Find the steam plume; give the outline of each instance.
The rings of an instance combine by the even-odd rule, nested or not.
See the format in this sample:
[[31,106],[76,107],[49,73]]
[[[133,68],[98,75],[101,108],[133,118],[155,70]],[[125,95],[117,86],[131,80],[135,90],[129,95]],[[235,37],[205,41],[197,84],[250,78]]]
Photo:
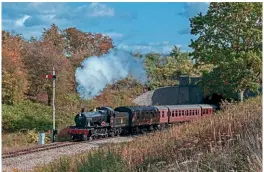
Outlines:
[[143,59],[135,58],[129,53],[125,51],[121,50],[116,50],[112,49],[108,54],[100,57],[95,56],[87,58],[82,62],[82,67],[77,68],[75,74],[77,85],[77,90],[81,98],[85,99],[89,99],[100,94],[106,86],[108,84],[112,84],[129,76],[130,75],[134,77],[138,82],[143,83],[147,82],[147,74],[144,67],[143,63]]

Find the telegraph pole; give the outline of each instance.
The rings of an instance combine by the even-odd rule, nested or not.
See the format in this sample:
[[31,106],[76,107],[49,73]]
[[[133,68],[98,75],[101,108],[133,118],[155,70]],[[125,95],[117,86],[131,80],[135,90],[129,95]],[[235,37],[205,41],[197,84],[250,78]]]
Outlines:
[[55,142],[55,136],[57,133],[55,126],[55,86],[56,82],[55,84],[56,77],[55,70],[53,66],[53,78],[52,76],[53,82],[53,115],[52,113],[53,121],[53,125],[52,138],[52,142]]

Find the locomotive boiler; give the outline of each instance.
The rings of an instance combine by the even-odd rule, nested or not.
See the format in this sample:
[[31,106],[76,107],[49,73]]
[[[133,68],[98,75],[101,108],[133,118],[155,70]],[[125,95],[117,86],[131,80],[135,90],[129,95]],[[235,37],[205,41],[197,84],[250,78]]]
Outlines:
[[84,127],[82,128],[91,127],[96,127],[109,125],[110,123],[111,114],[106,110],[97,110],[99,111],[91,112],[84,112],[80,113],[75,116],[75,123],[77,127]]

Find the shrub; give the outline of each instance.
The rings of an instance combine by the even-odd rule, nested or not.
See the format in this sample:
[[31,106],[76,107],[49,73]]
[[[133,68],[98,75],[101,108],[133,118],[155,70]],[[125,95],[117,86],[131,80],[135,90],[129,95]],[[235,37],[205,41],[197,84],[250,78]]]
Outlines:
[[3,104],[2,107],[2,112],[3,118],[2,116],[3,131],[6,132],[13,132],[23,130],[28,130],[36,129],[36,131],[40,131],[42,130],[46,131],[52,128],[52,111],[51,107],[45,106],[37,103],[33,103],[29,101],[25,101],[14,105],[9,105]]

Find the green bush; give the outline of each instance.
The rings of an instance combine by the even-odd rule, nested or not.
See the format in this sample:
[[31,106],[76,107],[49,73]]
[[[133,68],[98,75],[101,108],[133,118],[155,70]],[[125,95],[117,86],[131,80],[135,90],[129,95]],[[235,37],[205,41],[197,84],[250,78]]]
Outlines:
[[35,129],[38,131],[42,131],[40,130],[46,131],[52,128],[52,108],[48,106],[42,105],[38,103],[33,103],[29,101],[25,101],[14,105],[9,105],[3,104],[2,107],[2,117],[3,131],[6,132],[13,132],[23,130],[30,130]]

